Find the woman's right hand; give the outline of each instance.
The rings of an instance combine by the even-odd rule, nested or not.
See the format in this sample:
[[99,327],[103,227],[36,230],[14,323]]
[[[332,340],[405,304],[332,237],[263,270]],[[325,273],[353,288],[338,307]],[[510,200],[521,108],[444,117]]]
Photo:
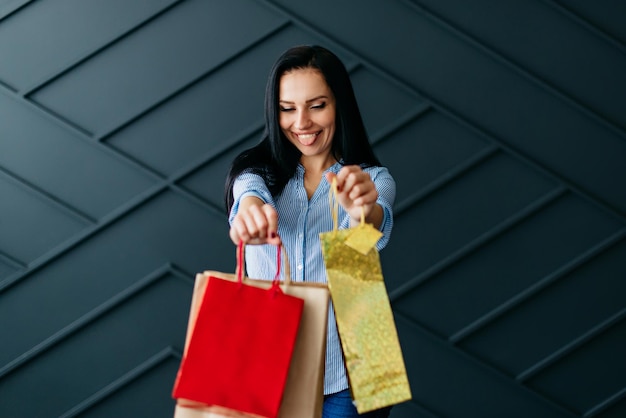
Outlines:
[[277,232],[278,228],[278,215],[275,209],[271,205],[264,203],[261,199],[254,197],[246,197],[240,203],[237,214],[233,220],[231,225],[229,234],[232,241],[237,245],[241,240],[245,244],[268,244],[279,245],[281,242]]

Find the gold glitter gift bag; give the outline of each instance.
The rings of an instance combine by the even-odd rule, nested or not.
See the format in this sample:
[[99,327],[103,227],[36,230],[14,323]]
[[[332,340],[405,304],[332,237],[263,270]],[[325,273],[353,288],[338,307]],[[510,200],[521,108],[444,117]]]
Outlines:
[[337,230],[338,205],[335,197],[337,185],[333,182],[330,197],[331,209],[333,213],[334,227],[332,231],[320,234],[321,243],[331,298],[334,307],[339,335],[343,351],[353,400],[358,412],[363,413],[403,402],[411,399],[411,393],[393,316],[381,269],[379,255],[375,245],[382,234],[370,224],[365,224],[363,214],[359,227]]

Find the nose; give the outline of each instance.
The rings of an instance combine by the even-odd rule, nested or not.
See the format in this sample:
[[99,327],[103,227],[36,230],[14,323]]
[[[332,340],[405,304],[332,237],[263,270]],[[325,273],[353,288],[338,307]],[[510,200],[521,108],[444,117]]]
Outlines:
[[297,130],[303,130],[309,127],[311,123],[311,121],[308,113],[307,110],[300,110],[297,112],[296,119],[294,125]]

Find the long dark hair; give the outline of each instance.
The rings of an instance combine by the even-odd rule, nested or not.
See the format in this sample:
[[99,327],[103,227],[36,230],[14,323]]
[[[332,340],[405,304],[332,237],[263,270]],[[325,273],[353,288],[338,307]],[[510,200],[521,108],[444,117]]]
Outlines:
[[244,170],[249,170],[263,178],[272,196],[278,196],[289,180],[295,174],[301,155],[300,151],[284,136],[279,124],[279,88],[282,75],[292,70],[310,68],[318,70],[323,76],[335,98],[336,104],[335,129],[331,151],[336,160],[346,165],[358,164],[364,167],[381,165],[374,153],[369,141],[362,119],[347,70],[339,58],[328,50],[320,46],[297,46],[285,51],[275,63],[270,72],[265,90],[265,131],[259,144],[241,153],[234,159],[227,177],[225,187],[225,205],[228,213],[234,203],[232,189],[235,180]]

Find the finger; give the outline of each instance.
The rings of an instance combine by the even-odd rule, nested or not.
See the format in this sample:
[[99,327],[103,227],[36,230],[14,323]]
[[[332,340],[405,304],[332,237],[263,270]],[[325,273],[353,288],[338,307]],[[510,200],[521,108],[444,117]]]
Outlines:
[[344,185],[344,191],[351,200],[354,200],[361,196],[365,194],[374,186],[369,175],[363,172],[351,172],[346,178]]
[[251,240],[258,238],[259,234],[258,227],[255,218],[254,212],[255,208],[251,207],[239,213],[235,218],[232,226],[235,230],[240,239],[245,243],[250,243]]
[[359,166],[349,165],[350,166],[345,166],[341,169],[337,175],[337,185],[339,191],[346,190],[347,186],[346,187],[346,182],[352,174],[361,170]]
[[233,221],[230,231],[230,236],[232,241],[236,244],[238,244],[240,240],[246,243],[249,241],[250,237],[246,227],[245,223],[239,215]]
[[267,238],[268,225],[268,221],[266,217],[266,214],[262,208],[258,206],[253,206],[249,208],[249,215],[246,219],[248,220],[247,225],[250,232],[253,237],[258,239],[262,241]]
[[354,205],[361,206],[372,205],[377,202],[378,196],[378,191],[374,188],[369,189],[369,190],[353,199]]
[[232,225],[229,231],[229,235],[233,243],[236,245],[242,240],[237,230]]
[[275,209],[269,204],[266,204],[261,207],[262,212],[267,224],[266,232],[268,237],[272,238],[277,235],[278,231],[278,215]]
[[374,183],[368,173],[361,173],[355,177],[355,182],[350,191],[350,198],[355,201],[357,198],[369,195],[374,191],[375,193],[376,188]]

